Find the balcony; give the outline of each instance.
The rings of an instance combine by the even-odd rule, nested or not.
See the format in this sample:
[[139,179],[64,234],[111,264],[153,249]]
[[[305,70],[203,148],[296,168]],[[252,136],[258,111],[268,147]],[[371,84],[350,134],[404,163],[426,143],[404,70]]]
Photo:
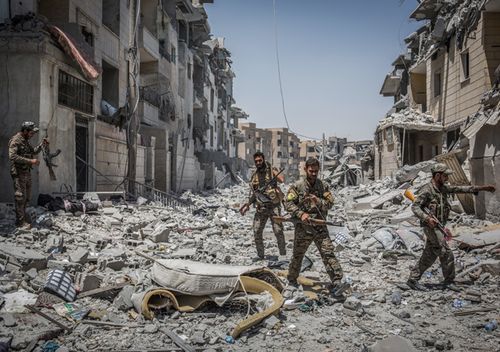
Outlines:
[[245,136],[243,132],[237,128],[232,128],[231,133],[232,137],[233,137],[235,142],[239,143],[241,142],[245,142]]
[[158,61],[160,58],[159,46],[159,42],[157,38],[145,27],[140,27],[139,34],[139,40],[140,54],[141,62],[145,62]]
[[156,90],[152,87],[144,86],[146,87],[140,87],[140,101],[138,107],[138,113],[141,118],[141,122],[150,125],[155,126],[159,124],[159,109],[161,102],[160,96]]
[[120,44],[118,36],[105,26],[103,26],[101,30],[102,42],[105,45],[102,45],[102,52],[106,59],[110,61],[115,64],[119,64]]

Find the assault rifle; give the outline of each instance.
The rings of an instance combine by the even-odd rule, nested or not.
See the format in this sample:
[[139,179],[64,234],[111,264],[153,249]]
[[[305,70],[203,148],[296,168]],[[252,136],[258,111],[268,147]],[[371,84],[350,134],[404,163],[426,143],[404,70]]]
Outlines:
[[[451,231],[442,224],[431,211],[427,207],[423,207],[422,209],[426,214],[432,218],[437,222],[436,226],[439,231],[444,235],[444,239],[447,241],[453,240]],[[415,201],[415,197],[413,193],[412,193],[410,189],[408,189],[404,192],[404,196],[408,199],[413,202]]]
[[284,170],[285,169],[281,169],[277,174],[272,177],[269,181],[262,186],[260,187],[256,190],[251,189],[252,192],[255,197],[254,198],[251,202],[243,204],[240,208],[239,210],[241,214],[244,214],[243,210],[248,207],[254,202],[255,202],[258,198],[260,202],[265,203],[269,203],[271,200],[264,193],[266,189],[270,186],[274,184],[277,184],[277,178]]
[[320,219],[310,218],[305,222],[300,220],[300,219],[288,217],[276,216],[272,216],[273,220],[278,223],[287,222],[291,222],[295,224],[298,223],[317,226],[324,225],[322,226],[328,225],[332,226],[336,226],[338,225],[333,222]]

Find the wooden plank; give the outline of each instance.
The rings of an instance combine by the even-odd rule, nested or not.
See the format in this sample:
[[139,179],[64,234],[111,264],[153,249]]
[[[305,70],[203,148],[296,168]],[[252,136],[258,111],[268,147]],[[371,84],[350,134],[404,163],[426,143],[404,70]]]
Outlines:
[[[449,177],[450,184],[455,185],[471,185],[465,174],[460,164],[459,163],[455,153],[448,153],[436,156],[436,159],[438,162],[446,164],[453,172]],[[475,214],[474,201],[472,194],[457,194],[457,197],[463,206],[464,210],[467,214]]]
[[78,295],[77,299],[79,299],[85,297],[92,296],[111,291],[115,290],[120,289],[128,285],[130,285],[130,282],[126,282],[118,284],[107,286],[83,292]]
[[161,331],[165,333],[174,343],[176,345],[180,347],[183,351],[188,352],[195,352],[195,349],[188,344],[174,332],[171,330],[167,328],[162,328]]
[[26,305],[26,309],[27,308],[34,313],[39,315],[49,321],[56,325],[62,329],[66,331],[69,331],[73,329],[69,327],[68,327],[49,316],[33,306],[29,305]]

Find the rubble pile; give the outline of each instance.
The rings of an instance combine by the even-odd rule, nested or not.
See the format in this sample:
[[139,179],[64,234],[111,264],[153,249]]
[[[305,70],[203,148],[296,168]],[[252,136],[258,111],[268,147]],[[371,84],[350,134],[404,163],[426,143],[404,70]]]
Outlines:
[[[252,231],[252,214],[242,217],[237,211],[249,193],[246,185],[195,194],[187,192],[183,196],[195,205],[175,209],[141,201],[137,204],[103,201],[99,210],[87,212],[52,211],[39,207],[29,209],[34,226],[31,230],[14,230],[13,209],[3,204],[0,210],[0,342],[10,341],[12,350],[62,351],[117,350],[123,351],[172,350],[243,350],[307,350],[378,351],[391,349],[399,351],[466,350],[471,346],[484,351],[498,350],[499,335],[494,321],[499,319],[500,230],[497,225],[460,213],[460,205],[455,203],[451,229],[460,241],[452,241],[459,278],[463,283],[461,292],[444,290],[438,285],[442,278],[438,262],[427,272],[422,282],[430,288],[428,292],[411,291],[404,283],[424,244],[422,231],[402,193],[409,187],[415,191],[428,180],[427,165],[401,171],[400,181],[390,178],[360,186],[340,188],[335,191],[336,203],[329,216],[338,225],[329,227],[347,281],[351,284],[344,301],[335,299],[319,286],[328,279],[316,248],[311,247],[303,264],[300,290],[289,292],[285,276],[293,245],[293,226],[286,223],[287,256],[277,257],[278,249],[270,225],[265,229],[266,261],[257,261]],[[194,281],[171,279],[197,273],[202,272]],[[218,291],[228,279],[236,289]],[[250,281],[266,288],[259,291],[250,285]],[[198,296],[187,288],[187,283],[197,288]],[[200,293],[208,287],[220,293]],[[229,275],[238,271],[235,284]]]

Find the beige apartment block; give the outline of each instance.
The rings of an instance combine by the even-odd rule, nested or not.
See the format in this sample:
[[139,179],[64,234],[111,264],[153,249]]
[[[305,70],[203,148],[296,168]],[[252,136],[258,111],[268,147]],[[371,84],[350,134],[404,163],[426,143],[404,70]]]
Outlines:
[[[454,10],[460,21],[453,26],[447,21],[454,16],[439,12],[444,4],[437,4],[434,11],[427,11],[432,0],[427,0],[420,3],[410,17],[420,20],[428,20],[430,24],[423,26],[405,39],[409,52],[398,57],[393,64],[393,71],[386,76],[380,94],[394,98],[394,106],[379,124],[375,134],[375,177],[380,178],[393,175],[398,168],[431,159],[460,145],[461,133],[464,127],[482,107],[481,102],[483,94],[491,89],[494,78],[494,72],[500,63],[500,49],[498,45],[500,36],[500,0],[488,0],[486,6],[467,7],[463,2],[454,3]],[[468,17],[460,16],[466,11],[471,12]],[[446,30],[452,28],[448,36]]]

